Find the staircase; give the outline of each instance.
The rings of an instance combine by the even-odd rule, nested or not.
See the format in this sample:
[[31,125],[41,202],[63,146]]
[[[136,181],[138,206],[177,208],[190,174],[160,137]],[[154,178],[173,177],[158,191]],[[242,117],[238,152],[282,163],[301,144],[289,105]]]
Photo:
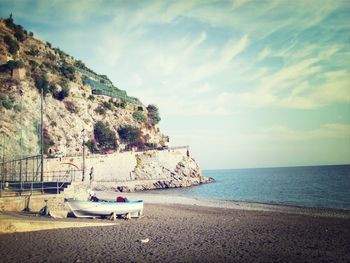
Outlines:
[[62,192],[61,194],[64,195],[64,198],[74,198],[83,200],[88,198],[88,190],[90,186],[91,185],[81,182],[71,182]]

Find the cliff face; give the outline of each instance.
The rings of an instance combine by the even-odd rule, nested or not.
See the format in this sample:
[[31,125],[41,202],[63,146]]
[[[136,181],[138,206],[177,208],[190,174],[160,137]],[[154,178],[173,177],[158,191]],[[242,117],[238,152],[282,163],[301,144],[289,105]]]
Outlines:
[[[158,110],[154,105],[145,106],[137,98],[129,96],[125,91],[118,88],[104,75],[99,75],[89,68],[81,61],[76,59],[57,48],[53,48],[50,43],[46,43],[34,38],[32,33],[15,24],[12,17],[0,21],[0,146],[6,161],[39,154],[40,128],[41,91],[43,91],[44,148],[46,157],[62,156],[70,162],[77,159],[76,168],[81,166],[82,146],[83,139],[88,145],[87,156],[91,166],[96,168],[95,173],[99,183],[123,180],[148,181],[144,184],[135,185],[129,189],[146,189],[188,186],[208,182],[202,175],[196,162],[186,154],[175,151],[165,154],[159,151],[149,151],[137,154],[119,153],[120,150],[135,148],[157,148],[166,146],[168,138],[161,133],[157,125],[159,121]],[[49,171],[62,168],[62,162],[56,162],[48,158],[46,168]],[[95,153],[114,152],[112,164],[107,159]],[[125,162],[116,167],[113,162]],[[81,134],[83,130],[87,131],[85,137]]]
[[[136,98],[128,96],[126,92],[118,88],[104,75],[100,75],[86,67],[84,63],[74,58],[57,48],[53,48],[50,43],[45,43],[35,38],[20,26],[6,20],[0,20],[0,108],[1,131],[7,141],[8,157],[15,158],[19,157],[19,141],[22,137],[22,151],[25,156],[39,154],[40,102],[40,90],[44,90],[44,112],[45,154],[50,155],[61,153],[66,156],[81,155],[82,129],[86,129],[86,140],[95,141],[94,128],[97,122],[101,121],[116,135],[115,141],[111,142],[116,148],[122,149],[128,146],[131,142],[120,138],[117,131],[120,127],[128,125],[136,129],[139,133],[138,141],[134,140],[134,144],[150,145],[157,147],[164,145],[167,139],[160,131],[158,125],[149,119],[150,114],[145,106]],[[106,147],[99,147],[100,142],[96,142],[95,151],[106,151]],[[17,37],[19,31],[22,37]],[[11,154],[9,149],[15,149]],[[96,94],[91,94],[94,89]]]
[[[145,182],[142,184],[134,186],[134,190],[141,190],[161,188],[174,188],[191,186],[206,183],[212,182],[213,178],[206,178],[203,176],[199,167],[195,160],[187,154],[188,149],[186,153],[179,151],[173,151],[166,155],[160,156],[160,152],[154,151],[148,152],[137,156],[137,164],[132,173],[132,177],[141,180],[145,180],[156,179],[156,182]],[[133,189],[117,188],[122,191],[133,190]],[[177,158],[173,157],[177,154]]]

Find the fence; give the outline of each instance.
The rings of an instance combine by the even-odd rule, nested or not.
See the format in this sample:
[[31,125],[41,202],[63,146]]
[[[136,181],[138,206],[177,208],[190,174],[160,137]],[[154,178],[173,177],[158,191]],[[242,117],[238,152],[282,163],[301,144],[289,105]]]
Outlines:
[[1,168],[0,170],[1,174],[0,189],[0,197],[5,196],[11,196],[19,194],[20,195],[28,193],[59,193],[61,190],[72,182],[77,180],[81,180],[82,171],[77,169],[73,166],[69,169],[65,170],[45,171],[41,177],[41,156],[37,155],[20,159],[4,162],[0,164]]
[[23,195],[36,193],[39,194],[49,193],[58,194],[72,182],[77,180],[81,181],[81,170],[73,169],[68,170],[64,170],[44,172],[43,181],[33,181],[35,180],[27,181],[0,181],[0,197],[6,196]]
[[140,106],[144,106],[137,98],[129,97],[126,92],[127,91],[122,90],[110,85],[104,84],[100,82],[87,77],[86,76],[83,80],[85,85],[89,85],[93,90],[97,90],[100,91],[101,95],[103,95],[115,98],[120,98],[125,100],[126,102]]
[[0,182],[0,197],[12,196],[33,194],[37,193],[38,194],[52,193],[59,194],[63,189],[69,185],[69,183],[67,182],[35,182],[31,181],[33,182]]
[[1,168],[0,170],[1,174],[1,182],[10,181],[40,181],[41,156],[37,154],[36,156],[32,156],[21,159],[7,161],[0,164]]

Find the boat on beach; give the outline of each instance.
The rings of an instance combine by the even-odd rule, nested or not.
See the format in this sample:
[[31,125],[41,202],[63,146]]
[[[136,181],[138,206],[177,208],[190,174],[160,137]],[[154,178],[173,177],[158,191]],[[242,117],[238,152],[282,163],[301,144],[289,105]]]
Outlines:
[[143,204],[144,204],[143,200],[130,201],[124,202],[100,202],[84,201],[72,199],[66,199],[66,204],[73,214],[77,217],[98,217],[109,216],[114,214],[119,216],[122,215],[128,215],[128,214],[132,217],[138,217],[142,216],[143,212]]

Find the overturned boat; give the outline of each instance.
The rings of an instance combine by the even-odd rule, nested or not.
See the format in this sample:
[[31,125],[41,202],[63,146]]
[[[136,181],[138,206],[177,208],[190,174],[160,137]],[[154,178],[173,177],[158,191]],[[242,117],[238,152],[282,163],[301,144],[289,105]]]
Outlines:
[[113,215],[113,214],[118,216],[125,215],[129,215],[132,217],[141,217],[143,213],[143,204],[144,204],[143,200],[132,201],[122,202],[100,202],[84,201],[72,199],[66,199],[66,205],[76,217],[101,217]]

